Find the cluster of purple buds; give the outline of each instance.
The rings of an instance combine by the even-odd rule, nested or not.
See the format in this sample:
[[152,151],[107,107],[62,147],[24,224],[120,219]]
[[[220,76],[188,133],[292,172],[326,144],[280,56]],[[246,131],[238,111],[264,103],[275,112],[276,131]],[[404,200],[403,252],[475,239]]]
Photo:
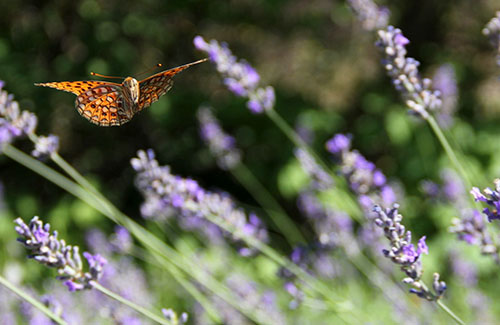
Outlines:
[[490,42],[497,52],[497,65],[499,65],[500,67],[500,11],[496,12],[496,16],[489,21],[486,26],[483,30],[483,34],[489,38]]
[[13,96],[2,90],[4,82],[0,80],[0,151],[4,144],[11,143],[14,139],[34,132],[37,124],[37,119],[35,115],[27,111],[21,111],[19,107],[18,102],[14,101]]
[[454,218],[452,221],[452,225],[449,229],[450,232],[457,234],[459,240],[461,240],[471,245],[479,245],[481,248],[481,253],[484,255],[491,255],[495,257],[498,263],[500,262],[498,254],[498,248],[496,247],[491,239],[485,226],[484,217],[481,213],[476,210],[471,210],[473,211],[460,218]]
[[425,242],[426,236],[420,238],[416,248],[411,242],[412,235],[410,231],[405,229],[401,222],[403,217],[398,211],[399,205],[394,203],[393,208],[383,210],[380,206],[374,206],[373,210],[377,216],[374,220],[375,224],[384,230],[384,235],[390,242],[390,249],[383,249],[383,254],[394,263],[400,265],[402,271],[408,276],[402,281],[412,286],[410,292],[415,294],[419,297],[434,301],[440,299],[446,290],[446,284],[439,280],[439,274],[435,273],[433,284],[434,293],[428,290],[426,286],[421,282],[423,271],[421,256],[423,254],[428,254],[428,248]]
[[489,187],[483,190],[484,194],[476,187],[473,187],[470,192],[473,196],[475,201],[479,201],[487,203],[493,209],[487,208],[489,207],[484,208],[482,212],[488,217],[488,221],[492,222],[491,221],[496,219],[500,219],[500,179],[495,179],[494,181],[495,189],[493,190]]
[[[204,232],[216,230],[238,242],[244,241],[247,236],[262,241],[268,241],[268,234],[259,218],[253,214],[246,215],[244,211],[236,207],[232,199],[227,195],[207,191],[200,187],[196,181],[171,174],[168,166],[159,166],[152,150],[138,152],[138,157],[131,160],[131,164],[137,173],[136,185],[149,202],[156,202],[160,205],[152,210],[159,211],[165,207],[172,208],[180,218],[179,223],[190,224],[191,229],[197,229]],[[247,255],[253,253],[252,249],[246,247],[240,250],[240,254]],[[223,223],[224,227],[220,228],[216,225]],[[231,228],[230,232],[223,230],[223,228]]]
[[379,30],[376,45],[383,52],[384,56],[382,62],[387,73],[391,78],[394,86],[401,94],[406,101],[406,105],[410,108],[410,112],[415,113],[425,119],[427,119],[430,111],[435,111],[441,108],[442,104],[440,97],[440,91],[431,90],[432,80],[427,78],[422,79],[419,74],[418,68],[420,63],[412,57],[406,57],[407,52],[405,46],[410,42],[402,33],[400,29],[395,28],[389,25],[385,30]]
[[32,152],[31,155],[37,158],[44,159],[48,157],[57,151],[59,147],[59,138],[54,135],[50,135],[46,137],[42,136],[37,137],[35,144],[35,148]]
[[299,148],[294,149],[294,153],[300,164],[305,173],[308,175],[312,182],[312,187],[317,190],[328,190],[333,186],[334,182],[332,178],[328,172],[324,170],[306,150]]
[[24,244],[26,248],[33,252],[29,257],[34,259],[41,263],[58,270],[58,279],[63,281],[70,291],[75,291],[92,288],[92,281],[98,281],[102,274],[103,266],[108,262],[98,254],[94,255],[84,251],[83,256],[87,259],[89,266],[89,272],[84,272],[78,246],[67,245],[64,240],[57,238],[58,234],[55,230],[50,235],[50,224],[45,224],[35,215],[27,226],[22,219],[18,217],[14,222],[18,225],[14,228],[20,237],[18,241]]
[[376,29],[381,29],[387,27],[388,22],[390,15],[389,10],[385,7],[379,7],[371,0],[348,0],[347,3],[357,18],[361,23],[363,28],[368,31],[372,31]]
[[374,204],[391,205],[396,201],[395,194],[391,186],[388,185],[385,175],[378,169],[376,169],[375,164],[369,161],[356,150],[351,150],[351,141],[349,137],[343,134],[337,134],[325,144],[328,151],[335,155],[340,164],[340,171],[348,181],[350,187],[357,195],[360,203],[364,209],[368,211]]
[[203,140],[208,146],[211,153],[217,160],[219,167],[225,170],[232,169],[241,162],[241,152],[235,147],[235,138],[225,133],[220,124],[209,107],[201,107],[198,111],[197,115],[200,125],[200,133]]
[[260,77],[256,70],[245,61],[239,61],[231,52],[225,43],[219,44],[216,40],[212,40],[208,43],[200,36],[194,37],[194,44],[196,48],[207,53],[211,61],[216,64],[216,68],[224,79],[224,83],[228,88],[232,92],[238,96],[248,98],[247,106],[252,113],[261,113],[266,110],[270,110],[274,107],[275,99],[275,95],[273,87],[269,86],[265,87],[258,87]]

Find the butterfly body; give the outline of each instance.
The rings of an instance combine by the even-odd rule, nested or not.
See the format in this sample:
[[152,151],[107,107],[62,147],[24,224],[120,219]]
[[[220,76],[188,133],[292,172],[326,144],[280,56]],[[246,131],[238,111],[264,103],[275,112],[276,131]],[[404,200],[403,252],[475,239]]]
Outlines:
[[77,96],[75,103],[78,113],[87,119],[92,123],[101,126],[119,126],[131,120],[135,114],[155,102],[171,88],[173,84],[173,76],[183,70],[193,65],[206,61],[208,59],[204,59],[155,74],[141,81],[128,76],[121,84],[117,83],[102,81],[88,81],[58,82],[40,83],[34,85],[53,88],[73,93]]

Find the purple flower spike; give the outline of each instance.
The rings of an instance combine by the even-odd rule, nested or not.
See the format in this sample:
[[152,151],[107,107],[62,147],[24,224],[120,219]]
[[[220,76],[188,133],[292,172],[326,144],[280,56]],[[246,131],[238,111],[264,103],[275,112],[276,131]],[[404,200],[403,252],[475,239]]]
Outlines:
[[440,97],[440,92],[431,89],[432,80],[420,77],[418,69],[420,63],[412,57],[406,57],[407,52],[405,46],[410,42],[402,33],[400,29],[395,28],[391,25],[386,28],[378,31],[378,39],[376,43],[384,55],[382,63],[386,70],[387,74],[391,77],[393,84],[398,92],[400,92],[411,112],[420,115],[422,118],[427,119],[431,111],[436,111],[442,108],[442,104]]
[[92,255],[86,252],[82,253],[89,263],[89,272],[84,272],[78,246],[67,245],[65,241],[57,239],[58,233],[55,231],[50,235],[50,224],[45,224],[35,216],[27,226],[20,217],[13,221],[18,225],[14,228],[19,236],[18,241],[24,244],[26,248],[33,252],[29,257],[34,259],[41,263],[58,269],[58,279],[63,281],[64,285],[71,291],[77,291],[85,289],[90,289],[92,286],[92,281],[98,281],[102,274],[106,260],[99,255]]
[[[137,172],[136,185],[145,197],[147,202],[156,202],[161,205],[150,210],[159,211],[167,207],[173,210],[175,215],[179,217],[179,222],[184,228],[197,230],[204,233],[209,239],[220,240],[221,235],[227,236],[238,242],[244,241],[245,237],[250,236],[261,241],[267,241],[268,237],[266,229],[256,216],[247,216],[243,210],[237,208],[228,195],[209,192],[198,186],[195,181],[172,175],[168,166],[160,166],[154,158],[152,151],[138,151],[138,157],[131,160],[131,164]],[[231,234],[217,226],[218,221],[232,230]],[[245,250],[246,254],[252,250]],[[213,219],[218,220],[216,224]]]
[[374,221],[377,226],[383,229],[385,237],[390,241],[390,247],[383,250],[383,254],[394,263],[400,265],[402,271],[408,276],[402,281],[413,286],[409,291],[422,298],[433,301],[440,299],[446,290],[446,285],[443,281],[439,281],[439,275],[435,276],[434,287],[434,294],[425,287],[427,286],[422,285],[421,278],[423,274],[423,267],[421,257],[422,254],[428,254],[428,248],[425,242],[426,236],[420,238],[417,245],[417,250],[411,242],[411,232],[404,227],[401,222],[403,217],[398,211],[398,205],[394,203],[393,208],[384,210],[379,206],[374,206],[373,210],[377,216]]
[[351,141],[350,137],[343,134],[337,134],[327,142],[326,147],[334,156],[340,165],[340,171],[347,181],[350,187],[358,197],[358,201],[366,212],[370,212],[373,204],[381,204],[385,206],[391,206],[396,200],[396,196],[394,191],[391,186],[387,184],[386,176],[377,168],[374,163],[369,161],[356,150],[351,150]]
[[348,0],[347,3],[357,18],[361,23],[364,29],[368,31],[372,31],[376,29],[385,28],[387,25],[389,19],[390,13],[388,9],[383,7],[379,8],[372,0]]
[[194,44],[196,48],[207,53],[210,59],[216,66],[216,68],[221,75],[225,84],[231,92],[238,96],[248,98],[247,107],[253,113],[257,114],[273,109],[275,101],[275,95],[274,90],[271,86],[263,87],[258,87],[260,76],[254,68],[245,61],[239,61],[231,52],[226,44],[217,42],[216,40],[212,40],[208,43],[200,36],[194,37]]

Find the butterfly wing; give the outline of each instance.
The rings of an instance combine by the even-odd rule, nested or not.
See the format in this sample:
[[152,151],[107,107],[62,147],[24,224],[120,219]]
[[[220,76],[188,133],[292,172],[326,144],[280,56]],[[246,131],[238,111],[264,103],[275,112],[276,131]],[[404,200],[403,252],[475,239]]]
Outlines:
[[73,93],[78,96],[87,91],[93,88],[104,86],[119,86],[119,84],[109,82],[97,81],[65,81],[63,82],[36,83],[35,84],[36,86],[40,86],[53,88],[64,91]]
[[159,100],[160,97],[170,90],[173,84],[172,78],[178,73],[188,68],[193,65],[201,63],[206,61],[208,59],[203,59],[198,61],[197,61],[174,68],[158,73],[143,80],[139,82],[140,92],[139,100],[136,109],[138,111],[150,106],[153,103]]
[[110,84],[93,88],[79,95],[76,100],[75,105],[79,114],[86,118],[92,123],[101,126],[119,126],[127,122],[132,118],[133,114],[124,98],[122,94],[122,90],[120,85],[108,85]]

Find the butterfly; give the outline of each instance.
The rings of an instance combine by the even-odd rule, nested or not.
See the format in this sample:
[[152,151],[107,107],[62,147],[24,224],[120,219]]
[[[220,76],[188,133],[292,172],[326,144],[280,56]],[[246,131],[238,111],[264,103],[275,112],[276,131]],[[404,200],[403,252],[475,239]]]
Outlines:
[[77,95],[75,105],[78,113],[91,122],[99,126],[120,126],[131,120],[135,114],[159,100],[160,97],[170,90],[173,84],[172,78],[178,73],[192,66],[209,60],[205,58],[201,60],[190,63],[157,73],[141,81],[137,81],[135,78],[129,77],[125,78],[122,84],[104,81],[74,81],[39,83],[35,83],[36,86],[48,87],[72,93]]

